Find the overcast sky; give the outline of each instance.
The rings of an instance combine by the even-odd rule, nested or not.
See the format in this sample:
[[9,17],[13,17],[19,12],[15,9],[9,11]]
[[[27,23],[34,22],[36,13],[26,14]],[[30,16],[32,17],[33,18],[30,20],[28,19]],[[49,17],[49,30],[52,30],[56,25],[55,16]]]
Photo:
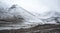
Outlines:
[[45,11],[54,10],[59,10],[60,8],[60,0],[0,0],[1,1],[9,5],[9,6],[13,4],[17,4],[27,10],[31,12],[36,12],[40,13]]

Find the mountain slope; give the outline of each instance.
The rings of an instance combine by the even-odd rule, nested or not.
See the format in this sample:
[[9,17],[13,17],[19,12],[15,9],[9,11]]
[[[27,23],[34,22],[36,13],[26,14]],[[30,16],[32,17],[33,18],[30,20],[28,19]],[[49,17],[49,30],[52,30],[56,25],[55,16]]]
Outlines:
[[[45,24],[41,20],[33,15],[33,14],[22,8],[23,8],[17,5],[12,5],[10,8],[7,9],[7,13],[4,14],[2,13],[1,13],[2,15],[1,16],[3,16],[3,17],[1,17],[2,19],[0,19],[0,24],[1,26],[0,27],[1,29],[0,30],[3,30],[3,29],[19,29],[19,28],[29,28],[38,25],[38,24]],[[4,17],[4,16],[6,16]],[[32,25],[32,26],[31,26]],[[25,26],[25,27],[24,27]]]

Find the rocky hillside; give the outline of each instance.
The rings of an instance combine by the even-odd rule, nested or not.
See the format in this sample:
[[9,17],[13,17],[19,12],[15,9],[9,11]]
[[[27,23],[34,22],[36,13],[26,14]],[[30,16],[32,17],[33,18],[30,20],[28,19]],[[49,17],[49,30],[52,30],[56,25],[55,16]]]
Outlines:
[[44,24],[46,25],[37,25],[37,26],[26,29],[20,28],[22,29],[12,30],[14,29],[10,30],[0,30],[0,33],[60,33],[60,25],[56,25],[52,24],[54,25],[48,24]]

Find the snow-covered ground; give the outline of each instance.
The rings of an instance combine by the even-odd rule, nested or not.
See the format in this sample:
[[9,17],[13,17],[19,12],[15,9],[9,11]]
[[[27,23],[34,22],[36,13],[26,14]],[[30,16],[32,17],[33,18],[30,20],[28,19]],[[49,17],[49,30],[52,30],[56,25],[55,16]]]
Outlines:
[[[6,20],[9,20],[9,19],[6,19],[7,17],[10,18],[10,20],[11,20],[11,18],[13,18],[13,22],[11,21],[11,22],[5,22],[4,20],[3,22],[0,22],[1,25],[3,25],[0,27],[0,30],[8,29],[9,30],[10,29],[30,28],[31,27],[37,26],[37,25],[42,24],[43,25],[43,24],[56,24],[57,22],[55,22],[54,20],[53,21],[50,21],[48,22],[45,20],[44,21],[42,19],[48,19],[44,17],[44,14],[42,18],[39,18],[41,16],[38,17],[34,15],[33,13],[31,13],[26,10],[22,8],[20,6],[16,6],[17,7],[12,9],[10,7],[7,11],[9,11],[8,14],[4,14],[5,17],[0,17],[5,20],[6,19]],[[14,20],[15,18],[13,18],[15,16],[17,19],[16,23],[14,23],[15,20]],[[19,18],[23,18],[21,19],[22,20],[22,22],[17,20],[19,20]],[[46,16],[50,18],[49,16]],[[0,15],[3,16],[3,15]],[[8,15],[9,14],[9,16]],[[11,16],[12,15],[12,17]],[[6,18],[4,19],[4,18]],[[7,15],[7,16],[6,16]],[[17,23],[18,22],[18,23]]]
[[[17,18],[18,23],[16,22],[15,24],[14,22],[11,21],[11,22],[5,22],[5,21],[3,21],[3,22],[1,21],[0,23],[1,23],[2,26],[0,27],[1,28],[0,30],[2,30],[2,29],[19,29],[19,28],[29,28],[38,25],[38,24],[45,24],[38,18],[34,16],[32,13],[28,12],[28,11],[20,7],[20,6],[16,6],[17,7],[12,9],[10,8],[7,10],[7,14],[0,13],[2,14],[1,16],[2,16],[1,19],[3,19],[3,20],[9,20],[8,18],[10,18],[10,20],[13,19],[14,21],[16,20],[14,20],[15,18],[13,18],[15,16]],[[21,19],[22,20],[22,22],[21,21],[18,21],[19,20],[19,18],[23,18]],[[8,16],[9,13],[9,16]],[[13,15],[11,16],[11,15]],[[4,17],[4,16],[6,16]],[[7,17],[9,17],[7,18]],[[7,16],[6,15],[7,15]],[[7,19],[6,18],[7,18]],[[22,19],[23,19],[23,20]],[[11,27],[12,26],[12,27]]]
[[[19,4],[16,4],[11,2],[10,3],[4,0],[4,1],[0,0],[1,2],[0,2],[0,5],[1,7],[0,7],[0,24],[1,26],[0,26],[0,30],[3,30],[3,29],[19,29],[19,28],[29,28],[37,25],[36,25],[41,24],[43,25],[43,24],[57,24],[57,22],[54,20],[54,17],[60,17],[60,12],[56,10],[45,10],[45,11],[44,10],[39,10],[39,12],[36,12],[36,11],[38,11],[37,9],[35,12],[32,12],[31,10],[29,11],[24,9],[24,7],[22,8],[22,7],[21,8]],[[60,20],[60,18],[58,18],[58,22]],[[40,11],[43,11],[42,13]],[[10,1],[10,0],[9,0]],[[6,2],[6,3],[5,2]],[[50,9],[50,8],[49,8]]]

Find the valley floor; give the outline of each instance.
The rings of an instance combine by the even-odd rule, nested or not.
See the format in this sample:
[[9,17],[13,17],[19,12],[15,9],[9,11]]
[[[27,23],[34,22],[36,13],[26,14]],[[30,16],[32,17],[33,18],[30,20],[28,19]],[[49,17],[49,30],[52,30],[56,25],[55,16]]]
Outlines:
[[26,29],[20,28],[22,29],[12,30],[0,30],[0,33],[60,33],[60,25],[48,24],[44,24],[46,25],[40,25],[33,27]]

